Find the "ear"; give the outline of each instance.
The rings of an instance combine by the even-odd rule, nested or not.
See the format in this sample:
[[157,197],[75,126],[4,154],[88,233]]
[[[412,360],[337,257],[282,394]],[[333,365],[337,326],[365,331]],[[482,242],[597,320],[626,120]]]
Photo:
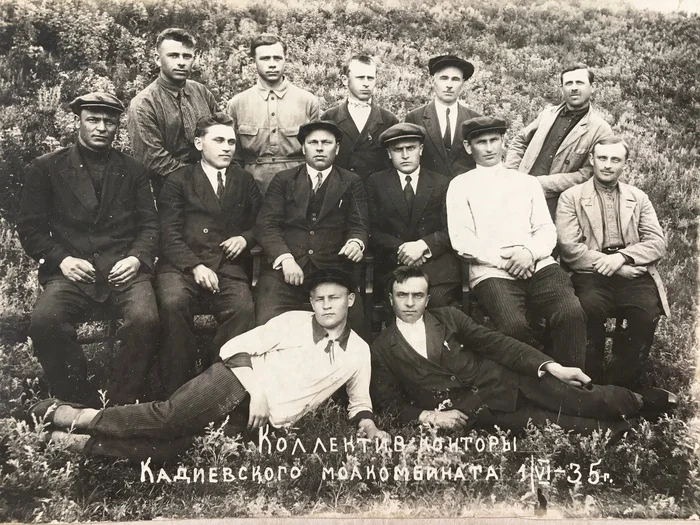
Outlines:
[[306,152],[305,145],[303,142],[301,145],[301,149],[303,154],[306,155]]
[[348,295],[348,307],[352,307],[355,301],[355,293],[351,292]]
[[195,147],[198,151],[202,151],[203,147],[202,145],[202,141],[201,137],[195,137],[194,139],[194,143]]
[[420,144],[419,151],[419,155],[422,156],[424,147],[424,144]]
[[468,140],[464,140],[463,143],[463,145],[467,153],[471,155],[472,153],[472,149],[470,144]]
[[341,75],[341,81],[344,87],[348,88],[348,82],[349,80],[347,75]]
[[161,61],[160,56],[157,50],[158,49],[154,50],[154,58],[155,62],[158,66],[159,68],[161,65]]
[[335,154],[338,155],[340,146],[340,144],[338,141],[335,148]]

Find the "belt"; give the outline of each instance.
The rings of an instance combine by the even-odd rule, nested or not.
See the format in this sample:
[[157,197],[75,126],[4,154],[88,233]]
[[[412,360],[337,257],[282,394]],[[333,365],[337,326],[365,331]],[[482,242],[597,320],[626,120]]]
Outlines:
[[622,246],[618,246],[606,247],[601,250],[602,253],[608,255],[614,254],[618,252],[619,250],[624,248],[626,246],[620,245]]
[[259,157],[254,160],[246,161],[246,164],[254,164],[252,163],[261,164],[286,163],[298,163],[305,162],[305,157],[303,156],[286,157],[284,156],[277,157],[269,156]]

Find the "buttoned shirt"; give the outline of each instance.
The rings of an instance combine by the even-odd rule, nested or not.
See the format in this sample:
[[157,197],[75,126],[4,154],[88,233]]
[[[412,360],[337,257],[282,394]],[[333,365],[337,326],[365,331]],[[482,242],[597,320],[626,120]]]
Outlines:
[[531,252],[536,262],[535,271],[555,262],[550,255],[556,243],[556,230],[550,215],[540,186],[536,178],[505,167],[501,163],[491,167],[477,166],[474,170],[461,174],[451,181],[446,198],[449,236],[454,250],[475,260],[470,265],[470,288],[487,278],[494,277],[514,279],[505,269],[506,260],[500,256],[507,250],[526,248]]
[[420,173],[420,166],[413,172],[408,174],[401,172],[397,170],[399,176],[402,189],[403,191],[406,187],[407,181],[406,177],[411,176],[411,185],[415,194],[417,191],[418,184],[418,180]]
[[435,99],[435,106],[440,127],[441,136],[444,136],[447,120],[446,110],[450,108],[450,113],[449,117],[451,134],[450,143],[454,140],[454,136],[457,126],[457,119],[459,111],[459,104],[457,100],[450,106],[445,105],[437,99]]
[[603,227],[603,243],[601,248],[619,247],[624,246],[624,241],[620,232],[622,231],[620,222],[619,205],[619,187],[617,183],[611,186],[607,186],[601,183],[594,177],[594,186],[596,191],[597,199],[601,215]]
[[372,405],[369,393],[371,371],[369,346],[353,331],[348,331],[333,341],[333,349],[329,348],[329,335],[315,320],[313,312],[292,311],[277,316],[263,325],[230,340],[221,348],[220,356],[228,367],[246,366],[246,354],[255,375],[267,398],[270,414],[270,423],[276,427],[292,425],[305,414],[312,411],[329,398],[339,388],[345,384],[349,400],[347,413],[351,419],[373,418]]
[[358,100],[351,96],[348,96],[348,111],[356,126],[358,131],[362,132],[366,124],[371,112],[371,99],[366,102]]
[[226,182],[226,168],[220,169],[214,167],[210,165],[202,158],[201,164],[202,168],[214,191],[216,194],[218,187],[218,178],[217,173],[221,173],[222,183],[225,188]]
[[413,323],[407,323],[396,316],[396,327],[409,344],[418,354],[427,359],[427,346],[425,324],[423,315],[422,317]]
[[555,119],[545,139],[539,154],[530,171],[530,174],[535,176],[548,175],[551,173],[551,166],[558,150],[566,137],[583,118],[589,112],[589,106],[574,110],[569,110],[565,105]]

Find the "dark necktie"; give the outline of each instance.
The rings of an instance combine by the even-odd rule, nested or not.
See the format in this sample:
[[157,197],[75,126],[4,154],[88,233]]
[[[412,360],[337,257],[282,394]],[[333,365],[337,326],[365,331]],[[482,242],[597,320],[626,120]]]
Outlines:
[[409,210],[409,214],[412,212],[415,195],[413,188],[411,184],[412,178],[409,174],[405,178],[406,183],[404,187],[404,196]]
[[334,340],[330,339],[325,349],[325,354],[326,352],[329,356],[330,363],[333,364],[334,360]]
[[445,132],[443,136],[443,141],[446,151],[450,151],[452,143],[452,139],[451,126],[449,117],[450,113],[450,108],[446,108],[446,121]]
[[182,119],[183,127],[186,139],[191,143],[194,139],[194,134],[197,121],[196,115],[195,115],[191,104],[188,97],[181,90],[178,95],[178,100]]
[[321,172],[317,173],[317,178],[313,188],[313,192],[315,195],[318,191],[321,185],[323,180],[323,176]]
[[224,192],[224,186],[223,179],[221,171],[217,171],[217,188],[216,193],[217,197],[221,202]]

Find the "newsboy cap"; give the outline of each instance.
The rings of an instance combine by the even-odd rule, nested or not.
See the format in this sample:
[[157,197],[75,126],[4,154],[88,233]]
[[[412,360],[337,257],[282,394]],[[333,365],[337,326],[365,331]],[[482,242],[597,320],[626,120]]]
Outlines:
[[356,285],[351,274],[342,270],[330,268],[316,270],[304,279],[304,287],[308,294],[317,286],[321,284],[331,283],[338,284],[347,288],[349,292],[354,293],[356,290]]
[[462,123],[462,136],[464,140],[468,140],[475,135],[491,132],[496,132],[502,134],[506,133],[507,127],[505,120],[499,118],[484,116],[468,119]]
[[410,123],[399,123],[390,127],[380,134],[379,139],[381,146],[386,147],[391,142],[403,139],[416,139],[423,143],[426,135],[426,130],[424,127]]
[[470,79],[474,72],[474,66],[469,62],[457,56],[448,54],[449,55],[441,55],[430,58],[428,65],[430,75],[433,75],[438,72],[447,67],[455,67],[459,69],[463,72],[464,80]]
[[342,131],[334,122],[323,120],[316,120],[304,124],[300,126],[298,132],[297,139],[302,145],[304,142],[306,137],[309,133],[318,129],[323,129],[333,133],[338,143],[340,142],[342,137]]
[[123,113],[125,108],[122,102],[115,96],[109,93],[103,92],[92,92],[75,98],[69,105],[70,109],[76,114],[79,115],[82,109],[105,109],[120,113]]

